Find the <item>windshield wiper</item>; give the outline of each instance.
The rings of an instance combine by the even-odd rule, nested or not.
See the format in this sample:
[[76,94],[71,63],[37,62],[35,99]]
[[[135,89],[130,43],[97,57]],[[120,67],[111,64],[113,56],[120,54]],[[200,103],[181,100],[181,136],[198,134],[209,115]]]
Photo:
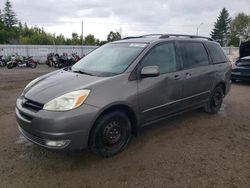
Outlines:
[[91,76],[95,76],[93,74],[80,70],[75,70],[71,72],[82,74],[90,75]]

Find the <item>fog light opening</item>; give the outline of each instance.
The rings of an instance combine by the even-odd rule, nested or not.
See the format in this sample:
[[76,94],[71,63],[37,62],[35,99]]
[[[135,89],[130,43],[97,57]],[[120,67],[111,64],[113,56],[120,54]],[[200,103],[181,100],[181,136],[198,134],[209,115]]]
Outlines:
[[45,140],[45,144],[50,147],[63,147],[69,144],[70,141],[68,140],[55,140],[57,141],[53,140]]

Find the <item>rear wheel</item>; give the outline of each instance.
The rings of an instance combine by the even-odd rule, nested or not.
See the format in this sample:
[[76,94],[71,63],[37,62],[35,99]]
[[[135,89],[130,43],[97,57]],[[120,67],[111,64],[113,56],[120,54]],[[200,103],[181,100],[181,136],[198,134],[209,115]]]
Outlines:
[[35,63],[30,63],[30,68],[34,68],[33,69],[37,67],[37,64]]
[[223,96],[224,98],[223,89],[219,86],[217,87],[216,87],[212,93],[212,96],[211,94],[210,99],[206,107],[205,106],[205,111],[209,113],[214,114],[218,113],[218,112],[220,109],[223,102]]
[[127,115],[124,113],[120,111],[114,111],[107,114],[102,115],[97,121],[94,128],[91,133],[89,146],[92,151],[97,154],[103,157],[110,157],[118,153],[124,149],[127,145],[130,139],[131,135],[131,123]]

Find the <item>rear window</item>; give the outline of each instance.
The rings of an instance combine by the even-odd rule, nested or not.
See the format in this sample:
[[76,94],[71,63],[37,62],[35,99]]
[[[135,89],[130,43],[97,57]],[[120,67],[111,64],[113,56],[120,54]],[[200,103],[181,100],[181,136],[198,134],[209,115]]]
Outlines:
[[214,64],[223,63],[227,62],[228,61],[224,52],[218,44],[208,43],[206,43],[206,45],[208,49],[210,55]]

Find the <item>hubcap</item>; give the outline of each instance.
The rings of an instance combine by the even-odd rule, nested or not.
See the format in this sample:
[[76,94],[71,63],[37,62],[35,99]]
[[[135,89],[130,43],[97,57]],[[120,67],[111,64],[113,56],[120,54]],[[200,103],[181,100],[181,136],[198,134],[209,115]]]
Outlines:
[[213,106],[215,107],[219,107],[220,106],[222,101],[222,97],[221,93],[217,92],[216,92],[213,97]]
[[103,133],[104,141],[107,145],[113,145],[120,141],[121,137],[121,127],[119,122],[115,121],[111,121],[104,129]]

